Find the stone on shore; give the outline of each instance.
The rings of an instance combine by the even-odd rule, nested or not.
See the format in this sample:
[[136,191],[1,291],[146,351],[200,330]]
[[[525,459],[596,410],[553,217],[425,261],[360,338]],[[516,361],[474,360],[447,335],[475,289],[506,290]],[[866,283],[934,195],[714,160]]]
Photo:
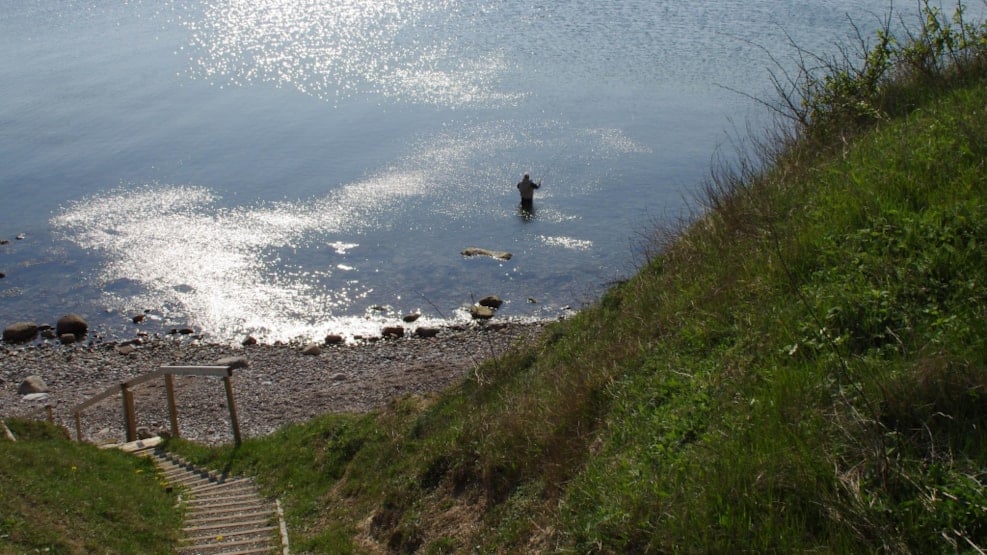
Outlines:
[[438,335],[440,330],[438,328],[426,327],[420,327],[415,330],[414,335],[420,338],[433,338]]
[[41,377],[36,375],[32,375],[23,380],[18,387],[18,394],[22,395],[26,395],[40,393],[46,393],[50,390],[47,385]]
[[225,366],[232,370],[237,369],[249,367],[249,362],[246,357],[238,356],[230,356],[217,359],[214,363],[215,366]]
[[3,341],[11,343],[21,343],[31,341],[37,336],[39,329],[38,325],[32,322],[17,322],[6,327],[3,331]]
[[321,354],[321,349],[319,345],[315,343],[310,343],[304,347],[301,351],[302,354],[310,356],[317,356]]
[[494,251],[482,248],[474,247],[468,247],[461,252],[462,255],[467,257],[480,256],[486,256],[497,259],[504,260],[510,260],[512,256],[511,252],[499,251]]
[[382,329],[382,336],[385,338],[400,338],[404,337],[405,329],[401,326],[389,326]]
[[335,334],[328,334],[324,339],[324,343],[327,345],[339,345],[344,343],[345,339],[343,336]]
[[60,318],[56,324],[56,335],[60,338],[66,334],[72,334],[76,339],[85,337],[88,331],[88,323],[82,317],[77,314],[67,314]]
[[473,319],[484,320],[493,318],[494,314],[494,309],[486,306],[478,305],[474,305],[470,308],[470,312]]
[[412,323],[416,321],[421,317],[421,313],[411,313],[403,316],[402,320],[406,323]]

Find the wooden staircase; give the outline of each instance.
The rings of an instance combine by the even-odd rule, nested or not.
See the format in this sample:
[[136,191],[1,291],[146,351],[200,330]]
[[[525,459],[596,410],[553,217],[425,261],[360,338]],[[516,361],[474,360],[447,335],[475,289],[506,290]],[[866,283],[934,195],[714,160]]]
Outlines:
[[135,451],[135,454],[151,457],[168,481],[184,488],[180,498],[185,510],[184,535],[177,552],[182,555],[253,555],[281,553],[288,555],[287,538],[279,504],[262,498],[252,480],[245,478],[228,480],[223,476],[200,469],[177,456],[158,449],[148,448]]

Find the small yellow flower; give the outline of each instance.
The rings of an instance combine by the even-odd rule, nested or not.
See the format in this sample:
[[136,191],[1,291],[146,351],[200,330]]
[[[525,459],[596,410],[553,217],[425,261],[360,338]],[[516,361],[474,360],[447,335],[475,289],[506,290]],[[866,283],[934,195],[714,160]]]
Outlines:
[[216,540],[221,542],[223,540],[223,536],[221,535],[217,535]]
[[138,469],[134,472],[136,472],[136,474],[140,474],[143,473],[143,469]]
[[74,465],[71,466],[71,471],[74,472],[76,472],[77,471],[77,467]]

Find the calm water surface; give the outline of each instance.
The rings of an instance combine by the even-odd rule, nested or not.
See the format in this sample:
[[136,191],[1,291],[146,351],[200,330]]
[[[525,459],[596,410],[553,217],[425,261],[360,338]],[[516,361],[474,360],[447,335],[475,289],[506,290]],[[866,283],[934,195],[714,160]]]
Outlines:
[[[850,17],[869,33],[888,6],[886,1],[651,0],[573,1],[342,0],[138,1],[0,0],[0,237],[11,241],[0,248],[0,326],[23,319],[49,323],[68,311],[82,313],[107,337],[132,337],[131,315],[148,312],[148,330],[191,325],[218,341],[236,341],[248,333],[268,341],[373,332],[407,312],[420,311],[426,323],[467,318],[462,308],[491,293],[504,299],[503,317],[553,318],[596,298],[609,282],[630,275],[643,260],[639,243],[650,225],[688,212],[691,195],[707,174],[711,159],[737,127],[766,120],[754,102],[731,90],[767,96],[770,56],[790,60],[789,38],[819,53],[847,40]],[[515,184],[526,171],[542,183],[532,215],[520,214]],[[467,259],[458,254],[470,245],[512,252],[511,260]]]

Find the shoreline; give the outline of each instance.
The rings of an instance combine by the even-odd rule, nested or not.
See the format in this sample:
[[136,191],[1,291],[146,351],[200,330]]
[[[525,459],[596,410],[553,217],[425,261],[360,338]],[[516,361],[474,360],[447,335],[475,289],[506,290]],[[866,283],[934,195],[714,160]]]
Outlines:
[[[49,343],[0,347],[0,417],[46,418],[46,406],[51,406],[53,420],[75,434],[75,423],[71,408],[112,386],[167,365],[212,365],[222,358],[238,357],[246,360],[247,367],[233,369],[233,387],[242,438],[269,434],[284,425],[330,413],[363,413],[383,406],[397,396],[438,392],[461,380],[483,362],[537,337],[548,321],[505,323],[440,327],[434,337],[380,338],[338,345],[320,344],[317,354],[304,354],[306,345],[300,342],[242,345],[208,343],[182,336],[157,337],[144,341],[78,343],[69,345]],[[223,385],[218,378],[178,376],[175,380],[180,436],[207,444],[229,443],[232,438]],[[82,413],[83,440],[99,444],[124,441],[125,436],[119,395],[115,395]],[[154,381],[134,388],[138,429],[152,435],[170,428],[164,384]],[[27,376],[40,376],[49,389],[47,398],[28,402],[16,390]]]

